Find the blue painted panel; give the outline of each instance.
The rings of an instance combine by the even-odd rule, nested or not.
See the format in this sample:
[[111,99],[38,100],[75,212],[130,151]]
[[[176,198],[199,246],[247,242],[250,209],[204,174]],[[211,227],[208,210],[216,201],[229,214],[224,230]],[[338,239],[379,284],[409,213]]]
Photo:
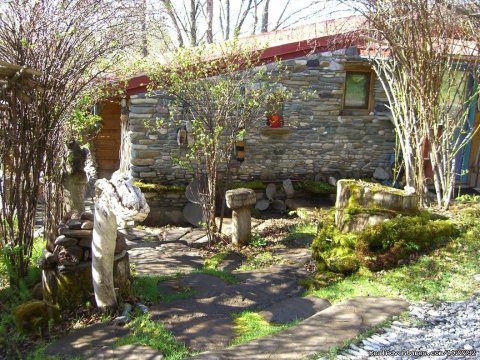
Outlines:
[[[471,149],[471,141],[469,141],[465,147],[457,154],[456,161],[456,174],[457,172],[456,181],[458,183],[467,183],[469,178],[468,172]],[[469,106],[469,110],[466,124],[465,125],[465,130],[469,131],[473,129],[475,118],[477,106],[478,97],[476,95],[471,102]],[[467,91],[468,96],[473,93],[473,90],[476,90],[478,86],[477,82],[473,80],[473,77],[470,77],[467,86],[468,86]]]

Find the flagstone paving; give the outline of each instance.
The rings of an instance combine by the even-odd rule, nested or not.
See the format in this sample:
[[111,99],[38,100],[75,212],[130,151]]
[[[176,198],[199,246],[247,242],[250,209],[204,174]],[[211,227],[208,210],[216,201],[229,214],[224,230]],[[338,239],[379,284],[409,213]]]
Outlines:
[[[194,242],[204,238],[204,231],[196,229],[167,227],[159,229],[133,229],[125,230],[131,260],[138,275],[164,275],[182,272],[187,274],[158,284],[159,294],[170,295],[186,291],[192,297],[154,305],[149,309],[151,320],[162,322],[180,342],[184,342],[191,351],[208,351],[193,357],[200,359],[298,359],[329,348],[357,335],[362,331],[383,321],[393,315],[398,315],[407,305],[404,301],[382,298],[354,298],[344,303],[331,306],[326,300],[313,297],[302,298],[303,290],[298,281],[309,274],[306,266],[311,260],[311,252],[304,245],[294,248],[275,249],[274,255],[284,258],[283,264],[252,271],[234,271],[237,282],[233,284],[214,276],[202,273],[187,273],[203,267],[202,251],[194,248]],[[115,339],[126,334],[128,329],[105,324],[97,324],[67,335],[47,347],[47,353],[53,355],[93,357],[105,359],[128,359],[132,358],[161,359],[162,353],[140,346],[128,346],[111,349]],[[295,326],[281,333],[223,350],[235,338],[233,315],[245,310],[258,311],[269,322],[286,323],[298,319],[305,319]],[[219,267],[230,271],[235,269],[245,260],[241,254],[230,253]]]

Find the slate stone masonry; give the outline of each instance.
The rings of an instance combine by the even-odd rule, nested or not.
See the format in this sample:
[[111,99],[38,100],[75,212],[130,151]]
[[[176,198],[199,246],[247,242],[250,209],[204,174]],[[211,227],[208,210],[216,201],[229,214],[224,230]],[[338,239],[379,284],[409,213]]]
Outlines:
[[[282,82],[294,95],[284,105],[284,127],[276,129],[270,128],[263,122],[248,130],[245,147],[245,160],[234,174],[234,180],[302,178],[320,178],[332,175],[338,175],[342,177],[356,177],[371,176],[378,166],[388,166],[390,157],[394,152],[395,142],[394,130],[385,107],[387,101],[378,79],[374,85],[375,112],[348,111],[342,110],[343,91],[345,79],[345,65],[366,65],[358,58],[323,53],[286,61],[282,64],[290,71]],[[191,174],[172,161],[172,156],[186,150],[177,144],[177,127],[166,127],[164,131],[157,134],[149,133],[144,122],[154,123],[156,118],[168,118],[168,100],[159,96],[148,97],[144,94],[132,95],[129,104],[128,134],[131,144],[129,157],[131,174],[135,178],[154,183],[186,183],[192,178]],[[275,64],[267,64],[267,70],[275,70]],[[306,99],[305,94],[312,94]]]

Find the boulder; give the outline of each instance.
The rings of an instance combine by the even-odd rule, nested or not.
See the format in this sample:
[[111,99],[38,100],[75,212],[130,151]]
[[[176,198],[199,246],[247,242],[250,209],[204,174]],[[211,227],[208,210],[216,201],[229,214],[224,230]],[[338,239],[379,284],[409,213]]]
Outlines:
[[78,240],[74,238],[68,237],[65,236],[65,235],[61,235],[57,237],[54,243],[56,245],[62,246],[65,247],[76,245],[78,242]]
[[266,190],[266,195],[269,200],[273,200],[275,196],[276,192],[276,188],[275,184],[271,183],[267,185]]
[[14,318],[17,329],[22,333],[28,333],[35,332],[48,325],[50,319],[58,320],[59,316],[58,310],[53,306],[48,305],[45,301],[32,301],[21,305],[14,309]]
[[377,167],[374,172],[373,175],[374,178],[378,180],[388,180],[391,178],[389,173],[383,168],[381,167]]
[[84,222],[83,222],[81,226],[81,229],[88,230],[92,230],[93,228],[93,221],[88,220]]
[[287,179],[283,181],[283,187],[287,198],[291,198],[295,195],[295,191],[291,180],[289,179]]

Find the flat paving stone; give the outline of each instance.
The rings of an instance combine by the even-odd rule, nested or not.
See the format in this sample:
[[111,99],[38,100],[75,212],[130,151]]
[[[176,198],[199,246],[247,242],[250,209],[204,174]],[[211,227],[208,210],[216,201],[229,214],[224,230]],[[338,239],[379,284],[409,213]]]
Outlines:
[[234,252],[230,252],[222,261],[218,266],[217,268],[220,270],[228,271],[232,271],[240,267],[245,260],[247,259],[245,255],[238,253]]
[[295,264],[302,265],[309,262],[312,258],[312,251],[308,249],[304,248],[280,248],[278,249],[274,249],[271,251],[273,256],[279,256],[290,264]]
[[175,241],[180,239],[185,235],[190,232],[191,232],[192,228],[190,227],[176,227],[166,230],[162,233],[163,241]]
[[95,354],[87,359],[90,360],[136,360],[140,359],[145,360],[159,360],[163,359],[163,355],[158,351],[153,349],[146,346],[138,345],[124,345],[119,347],[113,348],[102,348],[98,350]]
[[180,280],[180,284],[186,287],[191,287],[195,293],[194,298],[209,298],[222,293],[228,285],[225,281],[215,276],[204,274],[193,274],[182,277]]
[[129,251],[130,256],[130,260],[135,266],[136,272],[140,275],[164,275],[175,274],[179,272],[188,272],[203,267],[203,258],[199,254],[184,252],[169,252],[168,255],[162,246],[161,246],[153,249],[144,249],[146,248],[133,249]]
[[330,301],[314,296],[310,296],[306,297],[297,297],[289,298],[275,304],[259,313],[269,322],[278,323],[288,323],[297,320],[303,320],[331,306]]
[[167,329],[169,329],[178,341],[184,342],[189,349],[195,351],[206,351],[221,348],[226,346],[232,341],[235,336],[235,333],[233,329],[233,320],[231,316],[225,315],[209,315],[195,318],[190,321],[174,326],[166,325]]
[[259,339],[243,344],[231,347],[225,350],[214,352],[208,352],[191,357],[195,359],[214,359],[218,360],[229,359],[301,359],[322,351],[326,351],[333,346],[341,346],[345,340],[353,338],[369,328],[379,324],[392,316],[397,315],[408,309],[408,303],[402,300],[378,297],[357,297],[332,306],[304,320],[297,325],[283,332]]
[[206,236],[206,231],[203,229],[193,229],[189,232],[188,232],[179,238],[178,241],[183,243],[189,246],[196,241],[201,238],[205,236]]
[[73,332],[47,346],[44,352],[48,355],[69,356],[73,357],[78,356],[84,357],[94,355],[100,348],[109,347],[119,338],[125,336],[129,333],[129,329],[125,328],[103,323],[98,323]]
[[305,248],[307,248],[312,244],[313,240],[316,237],[313,235],[303,235],[298,237],[297,237],[292,240],[291,243],[294,246]]

